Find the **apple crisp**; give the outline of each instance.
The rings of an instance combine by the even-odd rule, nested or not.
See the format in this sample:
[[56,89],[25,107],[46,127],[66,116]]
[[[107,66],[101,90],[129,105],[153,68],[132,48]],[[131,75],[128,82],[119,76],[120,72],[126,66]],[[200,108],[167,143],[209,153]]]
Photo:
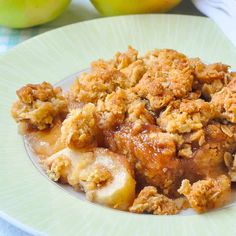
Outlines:
[[139,56],[138,51],[130,47],[125,53],[118,52],[113,59],[107,60],[100,59],[91,63],[90,71],[78,76],[68,92],[63,92],[61,88],[54,87],[46,82],[34,85],[28,84],[17,91],[18,100],[12,105],[12,116],[19,125],[20,130],[35,153],[39,158],[50,179],[65,184],[69,184],[77,191],[83,191],[89,200],[114,208],[135,213],[146,213],[158,215],[176,214],[189,207],[199,213],[205,212],[222,206],[230,201],[231,185],[236,179],[236,73],[230,71],[229,66],[221,63],[205,64],[198,58],[189,58],[183,54],[171,49],[153,50],[143,56]]

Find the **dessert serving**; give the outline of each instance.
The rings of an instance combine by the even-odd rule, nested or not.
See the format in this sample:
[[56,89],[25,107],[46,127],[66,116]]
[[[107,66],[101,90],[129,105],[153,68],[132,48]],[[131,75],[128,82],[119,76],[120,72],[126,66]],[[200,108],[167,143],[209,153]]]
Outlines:
[[90,71],[79,76],[67,92],[46,82],[39,84],[28,84],[17,91],[18,100],[12,105],[12,115],[18,124],[20,133],[24,136],[31,149],[38,157],[49,178],[54,181],[71,185],[75,191],[84,191],[88,200],[117,209],[129,211],[135,213],[147,213],[160,215],[167,214],[176,214],[185,209],[192,208],[199,214],[222,206],[231,200],[231,183],[236,181],[236,73],[230,71],[229,66],[221,63],[205,64],[198,58],[192,59],[174,50],[167,49],[151,51],[140,57],[135,49],[130,46],[125,53],[118,52],[113,59],[107,61],[101,59],[91,63]]

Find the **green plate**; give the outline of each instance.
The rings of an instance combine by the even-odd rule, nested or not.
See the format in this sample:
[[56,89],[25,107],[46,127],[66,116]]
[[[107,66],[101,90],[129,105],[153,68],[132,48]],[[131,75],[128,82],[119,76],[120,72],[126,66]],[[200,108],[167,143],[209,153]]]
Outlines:
[[89,66],[90,62],[98,58],[111,58],[117,50],[125,51],[128,45],[132,45],[142,53],[152,48],[172,48],[180,51],[191,57],[199,57],[208,62],[222,61],[236,68],[236,50],[225,37],[215,24],[206,18],[174,15],[138,15],[134,16],[127,16],[107,18],[80,23],[58,29],[29,40],[13,49],[0,59],[0,114],[0,210],[10,217],[38,231],[52,235],[99,235],[103,236],[110,235],[187,235],[236,235],[235,219],[236,215],[236,206],[234,206],[200,215],[174,216],[163,216],[139,215],[113,210],[84,201],[68,193],[49,181],[36,169],[27,155],[23,144],[22,137],[17,134],[17,126],[10,116],[10,106],[16,98],[15,93],[16,89],[27,83],[36,83],[44,81],[55,83]]

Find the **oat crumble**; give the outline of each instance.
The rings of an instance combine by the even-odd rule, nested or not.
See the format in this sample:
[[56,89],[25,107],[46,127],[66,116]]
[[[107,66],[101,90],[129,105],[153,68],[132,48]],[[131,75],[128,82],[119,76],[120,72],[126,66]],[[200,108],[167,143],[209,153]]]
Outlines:
[[[200,213],[219,207],[226,203],[230,199],[231,182],[236,182],[236,73],[229,70],[229,66],[221,63],[205,64],[198,58],[189,58],[185,55],[172,49],[157,49],[150,51],[143,56],[139,55],[137,50],[129,46],[126,52],[117,52],[113,59],[107,60],[100,59],[91,63],[90,71],[80,75],[75,80],[68,93],[63,94],[61,88],[55,88],[50,84],[46,82],[36,85],[28,84],[17,91],[18,101],[12,105],[12,116],[20,125],[32,148],[44,163],[49,176],[52,180],[70,184],[77,191],[85,191],[88,199],[111,207],[138,213],[161,214],[177,214],[188,206]],[[100,160],[98,165],[93,163]],[[122,179],[120,186],[118,179]]]

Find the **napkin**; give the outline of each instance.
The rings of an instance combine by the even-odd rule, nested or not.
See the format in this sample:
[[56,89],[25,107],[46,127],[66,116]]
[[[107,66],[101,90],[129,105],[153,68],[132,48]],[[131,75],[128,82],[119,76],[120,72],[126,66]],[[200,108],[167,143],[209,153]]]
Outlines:
[[195,5],[197,9],[210,18],[218,25],[228,38],[233,44],[236,48],[236,0],[192,0],[193,4]]

